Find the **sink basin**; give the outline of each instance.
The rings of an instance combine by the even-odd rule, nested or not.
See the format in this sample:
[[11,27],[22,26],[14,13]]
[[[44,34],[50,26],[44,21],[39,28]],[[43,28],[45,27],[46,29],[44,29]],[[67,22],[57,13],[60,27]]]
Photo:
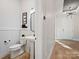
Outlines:
[[33,36],[26,36],[21,38],[32,41],[35,41],[35,37]]

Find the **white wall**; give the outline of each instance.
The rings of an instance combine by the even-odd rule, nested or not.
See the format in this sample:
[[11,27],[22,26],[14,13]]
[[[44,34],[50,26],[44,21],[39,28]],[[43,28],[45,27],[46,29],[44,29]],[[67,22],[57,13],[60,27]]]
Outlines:
[[53,7],[53,2],[56,3],[52,0],[48,1],[49,0],[44,0],[43,3],[43,9],[44,7],[43,11],[43,15],[46,16],[46,20],[43,21],[43,59],[51,59],[49,57],[51,52],[53,51],[51,51],[54,43],[54,25],[55,27],[54,22],[54,16],[55,16],[53,12],[55,10],[51,9],[55,7]]
[[72,17],[73,16],[67,16],[66,14],[60,13],[61,14],[57,14],[55,17],[55,39],[72,39],[73,37],[73,32],[74,28],[73,25],[74,27],[74,23]]
[[0,20],[1,18],[0,23],[0,28],[7,27],[8,27],[12,28],[10,27],[15,28],[19,28],[20,26],[19,27],[20,23],[20,20],[19,22],[20,18],[20,0],[5,0],[7,1],[3,0],[0,0]]
[[63,4],[63,0],[59,1],[60,0],[49,0],[51,1],[47,0],[43,0],[43,15],[46,16],[46,20],[43,21],[43,59],[50,59],[51,54],[53,50],[53,48],[55,41],[54,43],[55,39],[55,16],[57,12],[60,12],[63,7],[62,4]]
[[[21,18],[20,7],[20,0],[0,0],[0,57],[2,57],[6,54],[7,54],[9,49],[8,49],[10,45],[14,44],[15,43],[19,40],[19,31]],[[5,39],[6,41],[11,40],[11,42],[7,44],[4,44],[4,43]]]
[[[67,39],[78,40],[79,42],[79,19],[78,21],[79,17],[79,9],[75,15],[69,15],[68,17],[68,15],[61,12],[57,13],[55,17],[55,39]],[[77,6],[78,6],[79,2],[77,1],[73,3],[67,3],[67,5],[65,5],[64,9],[66,10],[70,10],[69,9],[70,6],[72,10],[74,8]],[[62,4],[62,6],[63,6],[63,5]]]
[[36,36],[37,40],[36,38],[36,43],[35,47],[37,48],[35,48],[36,50],[35,54],[36,52],[35,56],[36,54],[35,58],[38,59],[43,59],[43,15],[42,4],[42,0],[36,0],[36,11],[37,9],[36,14],[37,12],[36,17],[37,17],[36,22],[36,27],[35,25],[36,29],[35,27],[36,32]]
[[79,10],[78,12],[75,16],[74,14],[72,18],[74,24],[73,27],[74,28],[73,31],[73,38],[74,40],[78,40],[79,42],[79,19],[78,21],[79,17]]

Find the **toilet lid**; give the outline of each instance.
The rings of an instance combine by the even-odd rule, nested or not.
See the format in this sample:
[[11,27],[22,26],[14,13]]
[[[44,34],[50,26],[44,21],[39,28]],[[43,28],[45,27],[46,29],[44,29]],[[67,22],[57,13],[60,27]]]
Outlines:
[[9,47],[10,49],[20,47],[23,45],[21,44],[16,44],[14,45],[13,45]]

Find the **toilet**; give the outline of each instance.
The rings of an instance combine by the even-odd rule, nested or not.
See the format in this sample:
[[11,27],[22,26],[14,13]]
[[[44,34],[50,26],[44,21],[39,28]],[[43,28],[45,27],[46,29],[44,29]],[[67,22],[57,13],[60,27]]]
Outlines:
[[24,45],[20,44],[17,44],[13,45],[9,47],[10,51],[11,58],[14,58],[20,55],[24,52],[24,49],[21,47]]
[[30,32],[29,32],[24,29],[23,28],[20,32],[20,43],[19,44],[15,44],[9,47],[10,51],[11,58],[14,58],[22,54],[23,52],[24,54],[24,50],[23,46],[26,45],[26,39],[23,37],[29,36],[34,34],[30,34]]
[[26,40],[21,36],[24,35],[26,36],[27,32],[26,34],[26,30],[21,29],[20,32],[20,39],[19,44],[16,44],[12,45],[9,47],[10,51],[11,58],[14,58],[24,53],[24,45],[26,44]]
[[24,53],[24,45],[26,44],[26,40],[22,38],[21,40],[20,38],[20,43],[19,44],[15,44],[9,47],[10,51],[11,58],[14,58]]

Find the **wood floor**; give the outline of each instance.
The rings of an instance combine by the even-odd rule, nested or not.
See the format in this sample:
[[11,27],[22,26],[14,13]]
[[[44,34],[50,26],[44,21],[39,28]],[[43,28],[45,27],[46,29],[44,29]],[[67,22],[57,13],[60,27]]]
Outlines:
[[[55,44],[54,49],[52,53],[51,59],[79,59],[79,41],[69,40],[60,40],[58,41],[64,44],[64,45],[62,45],[57,42]],[[64,46],[65,44],[67,46]]]
[[[27,52],[23,53],[22,55],[18,56],[15,58],[12,59],[30,59],[30,54]],[[3,58],[1,59],[11,59],[10,56],[10,54],[9,54]]]

